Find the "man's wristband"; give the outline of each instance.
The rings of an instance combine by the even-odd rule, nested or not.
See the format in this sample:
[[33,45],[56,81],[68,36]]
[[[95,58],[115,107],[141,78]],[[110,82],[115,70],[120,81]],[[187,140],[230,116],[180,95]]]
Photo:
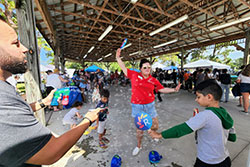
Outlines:
[[91,126],[93,122],[87,117],[84,117],[85,120],[86,118],[89,122],[90,123],[89,126]]

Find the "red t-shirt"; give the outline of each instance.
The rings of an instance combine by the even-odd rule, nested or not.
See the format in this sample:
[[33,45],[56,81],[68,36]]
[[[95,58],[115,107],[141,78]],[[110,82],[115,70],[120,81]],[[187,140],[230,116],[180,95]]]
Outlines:
[[147,104],[152,103],[155,99],[154,90],[156,89],[157,91],[164,88],[157,79],[151,76],[151,75],[147,78],[146,79],[139,73],[138,72],[127,69],[127,76],[131,81],[132,88],[132,92],[131,103],[136,104]]

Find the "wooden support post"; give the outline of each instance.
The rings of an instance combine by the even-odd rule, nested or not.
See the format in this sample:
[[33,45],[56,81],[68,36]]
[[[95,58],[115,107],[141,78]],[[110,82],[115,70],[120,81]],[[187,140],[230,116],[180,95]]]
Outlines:
[[181,54],[181,58],[180,56],[181,60],[181,70],[183,70],[184,62],[184,49],[182,47]]
[[60,57],[61,71],[63,74],[65,71],[65,62],[66,62],[64,58],[64,55],[61,55]]
[[191,52],[190,52],[185,55],[184,56],[185,52],[183,48],[182,47],[181,54],[177,54],[177,56],[180,60],[181,58],[181,70],[183,70],[184,64],[184,62]]
[[[18,25],[19,34],[21,43],[25,46],[30,49],[29,53],[27,53],[28,69],[24,76],[25,83],[26,99],[28,103],[31,103],[36,101],[42,98],[40,87],[41,80],[40,75],[38,49],[37,45],[36,32],[35,25],[34,10],[33,1],[31,0],[19,0],[18,3],[16,11],[17,15]],[[34,114],[39,121],[43,124],[45,125],[45,120],[44,109],[34,112]]]
[[54,42],[56,43],[55,48],[54,61],[55,68],[59,69],[59,64],[60,50],[59,44],[55,41]]
[[250,28],[248,28],[246,32],[246,37],[245,46],[244,55],[243,64],[245,65],[249,64],[249,52],[250,38]]

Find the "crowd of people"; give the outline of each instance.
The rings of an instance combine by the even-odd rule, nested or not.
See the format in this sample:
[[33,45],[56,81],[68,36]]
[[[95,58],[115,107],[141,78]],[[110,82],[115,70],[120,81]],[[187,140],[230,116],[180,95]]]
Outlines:
[[[234,122],[231,116],[224,108],[220,106],[220,101],[228,102],[228,89],[231,82],[227,70],[223,70],[221,74],[218,70],[211,74],[210,69],[198,69],[191,74],[187,71],[183,70],[177,73],[174,71],[169,77],[168,72],[162,76],[162,71],[160,70],[151,75],[151,63],[146,59],[142,59],[139,66],[140,72],[133,71],[127,68],[120,57],[121,49],[118,49],[116,53],[116,59],[122,71],[120,75],[116,72],[107,77],[100,71],[93,73],[86,73],[83,71],[77,71],[73,78],[69,79],[59,75],[57,69],[52,73],[48,72],[47,85],[47,96],[35,102],[29,104],[19,96],[15,89],[7,80],[12,74],[24,73],[28,70],[27,65],[26,54],[29,50],[21,44],[15,31],[0,16],[0,90],[1,94],[0,107],[0,130],[1,134],[0,145],[0,166],[20,167],[31,166],[39,166],[53,163],[60,159],[79,139],[90,126],[93,122],[97,121],[97,132],[99,135],[99,146],[105,149],[109,140],[105,137],[106,129],[106,120],[109,113],[108,108],[108,104],[110,93],[105,87],[108,84],[118,84],[118,82],[124,84],[131,83],[131,102],[132,110],[131,115],[133,119],[139,112],[145,112],[153,118],[153,124],[148,133],[153,139],[166,138],[177,138],[193,132],[197,133],[197,157],[194,166],[197,167],[218,166],[223,167],[231,167],[231,162],[228,150],[226,146],[227,140],[236,142],[236,135],[234,129]],[[85,114],[82,121],[78,124],[72,117],[82,118],[78,111],[80,110],[83,104],[82,102],[75,102],[72,109],[66,114],[63,120],[65,124],[70,124],[71,129],[60,136],[56,137],[34,117],[33,112],[50,105],[56,89],[65,85],[76,85],[82,91],[83,101],[85,101],[85,91],[97,92],[93,102],[96,102],[96,109]],[[179,91],[182,86],[183,89],[192,90],[196,95],[196,102],[201,106],[207,109],[198,113],[193,117],[183,123],[161,132],[157,132],[159,125],[158,116],[155,106],[155,93],[174,93]],[[248,112],[249,103],[250,81],[250,65],[248,64],[239,75],[237,82],[240,86],[240,91],[243,97],[244,112]],[[143,131],[136,129],[136,134],[137,144],[133,150],[131,155],[136,156],[141,151],[142,145]],[[174,85],[170,87],[162,84],[164,79],[171,79],[172,76]]]
[[[192,72],[191,72],[187,70],[180,70],[176,71],[174,68],[170,74],[168,70],[163,70],[159,68],[158,68],[153,72],[152,76],[156,78],[160,81],[161,84],[166,85],[170,85],[175,86],[177,85],[177,81],[182,84],[181,89],[187,90],[188,91],[194,93],[196,92],[196,88],[198,84],[206,80],[213,79],[221,86],[222,90],[222,95],[220,101],[225,103],[229,102],[230,88],[234,87],[235,85],[237,88],[237,93],[236,94],[232,93],[236,96],[235,97],[239,96],[239,107],[243,107],[244,110],[239,110],[247,114],[248,113],[249,103],[249,90],[248,90],[250,82],[249,79],[249,65],[245,66],[242,66],[238,69],[242,69],[236,75],[239,77],[233,82],[231,75],[229,74],[227,69],[213,69],[213,71],[210,71],[212,70],[208,68],[202,69],[204,68],[197,68]],[[158,93],[158,99],[161,103],[162,99],[159,92]],[[240,72],[244,71],[245,76]]]

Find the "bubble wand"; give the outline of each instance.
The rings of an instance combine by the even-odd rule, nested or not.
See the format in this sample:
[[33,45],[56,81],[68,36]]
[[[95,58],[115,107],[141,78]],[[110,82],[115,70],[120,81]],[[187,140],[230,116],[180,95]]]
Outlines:
[[127,38],[125,38],[124,41],[123,41],[121,46],[120,49],[123,49],[125,46],[127,42]]

